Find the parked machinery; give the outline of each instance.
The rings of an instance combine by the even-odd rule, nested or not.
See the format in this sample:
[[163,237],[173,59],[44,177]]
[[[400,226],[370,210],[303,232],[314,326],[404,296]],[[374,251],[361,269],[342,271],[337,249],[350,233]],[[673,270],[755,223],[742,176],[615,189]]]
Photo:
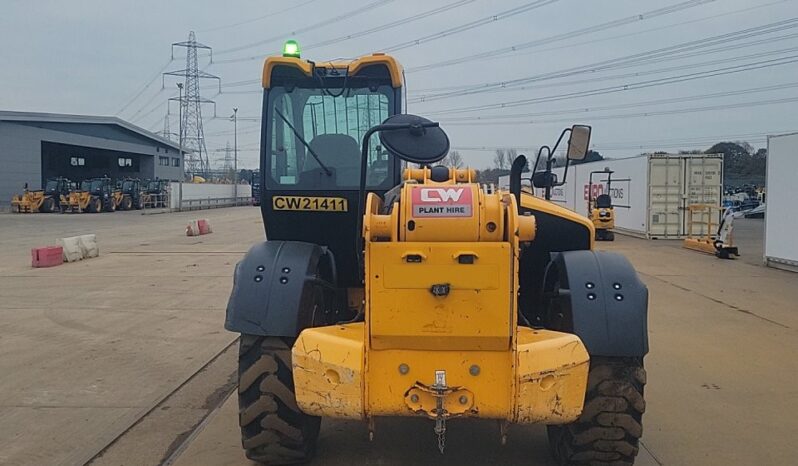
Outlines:
[[[612,231],[615,227],[615,213],[610,192],[611,192],[612,178],[613,171],[608,169],[600,171],[592,171],[589,175],[588,198],[588,215],[594,225],[595,231],[595,239],[601,241],[614,241],[614,232]],[[602,184],[593,184],[593,175],[606,175],[606,181]],[[594,186],[606,186],[606,192],[602,189],[601,194],[596,195],[594,192]]]
[[740,256],[738,247],[733,244],[733,225],[734,219],[745,215],[741,212],[737,212],[732,208],[706,204],[692,204],[687,206],[687,215],[688,235],[683,242],[683,247],[705,253],[712,254],[721,259],[731,259],[735,256]]
[[146,180],[142,183],[143,187],[142,194],[144,207],[168,207],[169,203],[168,188],[169,184],[168,180],[154,179],[156,180]]
[[62,202],[68,195],[73,185],[69,179],[61,177],[47,179],[45,185],[44,189],[31,191],[27,189],[27,184],[23,194],[12,198],[12,210],[15,208],[17,212],[24,213],[32,213],[41,212],[46,213],[55,212],[59,212]]
[[140,180],[136,178],[125,178],[119,182],[117,194],[119,198],[117,205],[121,210],[129,210],[134,209],[139,210],[144,208],[146,195],[142,190],[142,184]]
[[[592,251],[594,227],[587,218],[521,191],[521,174],[526,161],[522,155],[513,163],[510,192],[477,184],[474,170],[432,166],[448,153],[449,139],[435,122],[401,112],[402,70],[394,58],[380,53],[349,62],[301,61],[296,43],[288,42],[284,56],[266,58],[263,74],[262,214],[268,240],[254,245],[237,266],[224,327],[241,334],[238,373],[239,418],[243,446],[249,458],[268,464],[305,462],[313,455],[321,417],[364,420],[374,436],[378,416],[406,416],[430,418],[439,447],[443,452],[448,421],[459,417],[498,419],[497,439],[505,440],[510,424],[547,424],[552,450],[560,465],[632,464],[639,448],[646,378],[642,360],[647,352],[647,290],[623,255]],[[583,160],[589,145],[590,127],[575,126],[564,131],[548,155],[547,167],[560,142],[568,135],[567,160]],[[536,187],[550,188],[554,182],[550,169],[532,176]],[[345,121],[360,112],[357,125],[320,125],[332,117],[332,121]],[[406,162],[426,167],[402,169]],[[313,110],[323,102],[327,112]]]
[[100,177],[82,181],[79,187],[70,192],[61,202],[62,211],[75,212],[87,212],[91,213],[106,212],[112,212],[116,210],[116,203],[114,199],[114,186],[111,179],[107,177]]

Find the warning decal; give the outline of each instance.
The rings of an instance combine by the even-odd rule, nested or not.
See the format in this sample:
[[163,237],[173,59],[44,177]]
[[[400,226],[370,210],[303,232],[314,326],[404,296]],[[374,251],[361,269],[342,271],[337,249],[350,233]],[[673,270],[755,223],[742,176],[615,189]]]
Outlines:
[[472,216],[473,202],[471,187],[415,187],[412,191],[412,215],[415,217],[468,217]]

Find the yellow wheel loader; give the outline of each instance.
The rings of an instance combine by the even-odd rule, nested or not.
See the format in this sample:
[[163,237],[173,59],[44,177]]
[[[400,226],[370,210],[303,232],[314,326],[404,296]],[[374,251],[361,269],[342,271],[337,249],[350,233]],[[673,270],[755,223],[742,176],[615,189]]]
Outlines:
[[[642,434],[645,374],[642,361],[647,352],[647,290],[628,261],[620,255],[593,251],[595,229],[589,219],[520,190],[525,158],[520,155],[512,166],[510,191],[478,184],[474,170],[435,166],[449,151],[449,138],[436,122],[402,113],[402,70],[396,59],[376,53],[347,62],[301,60],[296,43],[288,42],[283,55],[265,59],[261,161],[261,208],[268,240],[254,245],[237,266],[224,327],[241,334],[238,377],[239,419],[243,446],[249,459],[270,465],[304,462],[313,456],[322,418],[353,419],[367,423],[370,436],[379,435],[379,418],[387,416],[420,417],[430,420],[430,441],[443,452],[451,419],[481,418],[497,420],[496,442],[504,442],[512,424],[547,424],[551,450],[560,465],[633,464]],[[588,151],[590,127],[577,125],[564,131],[548,155],[548,167],[560,141],[566,141],[569,160],[582,160]],[[550,169],[533,175],[533,185],[549,189],[557,182]]]
[[41,212],[46,213],[59,212],[61,204],[70,191],[71,186],[71,182],[66,178],[59,177],[46,180],[44,189],[40,190],[28,190],[26,185],[23,195],[15,195],[11,200],[12,210],[22,213],[32,213]]

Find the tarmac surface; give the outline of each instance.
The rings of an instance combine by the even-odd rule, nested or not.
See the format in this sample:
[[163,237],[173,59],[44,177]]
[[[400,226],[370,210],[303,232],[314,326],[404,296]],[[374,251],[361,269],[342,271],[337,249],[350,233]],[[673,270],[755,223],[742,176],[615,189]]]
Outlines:
[[[196,212],[143,216],[136,212],[89,215],[0,215],[0,395],[0,464],[17,465],[250,465],[240,448],[235,399],[236,336],[223,330],[224,311],[235,264],[254,241],[264,240],[259,209],[243,207]],[[651,352],[645,361],[648,372],[644,434],[638,465],[794,465],[798,432],[798,391],[795,381],[798,370],[798,274],[761,267],[761,220],[740,220],[734,228],[743,257],[730,262],[683,249],[677,241],[649,241],[617,235],[615,243],[600,243],[599,248],[621,252],[631,259],[649,288]],[[438,453],[430,422],[422,419],[378,419],[375,440],[369,443],[365,424],[324,420],[315,464],[505,464],[550,465],[544,428],[512,426],[507,444],[501,447],[496,423],[468,420],[450,423],[445,456]],[[101,257],[49,269],[30,269],[29,248],[53,243],[59,237],[96,232]],[[185,237],[185,223],[196,218],[209,218],[215,233],[200,237]]]

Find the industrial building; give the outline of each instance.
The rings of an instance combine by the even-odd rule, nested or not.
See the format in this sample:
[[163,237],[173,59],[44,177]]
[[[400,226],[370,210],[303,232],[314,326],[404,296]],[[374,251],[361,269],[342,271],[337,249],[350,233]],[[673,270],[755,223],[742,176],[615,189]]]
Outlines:
[[75,181],[102,176],[118,179],[128,177],[147,179],[157,178],[178,181],[183,179],[183,159],[176,143],[115,117],[0,111],[0,209],[8,209],[12,195],[21,192],[26,184],[31,189],[40,189],[48,178],[62,176]]

